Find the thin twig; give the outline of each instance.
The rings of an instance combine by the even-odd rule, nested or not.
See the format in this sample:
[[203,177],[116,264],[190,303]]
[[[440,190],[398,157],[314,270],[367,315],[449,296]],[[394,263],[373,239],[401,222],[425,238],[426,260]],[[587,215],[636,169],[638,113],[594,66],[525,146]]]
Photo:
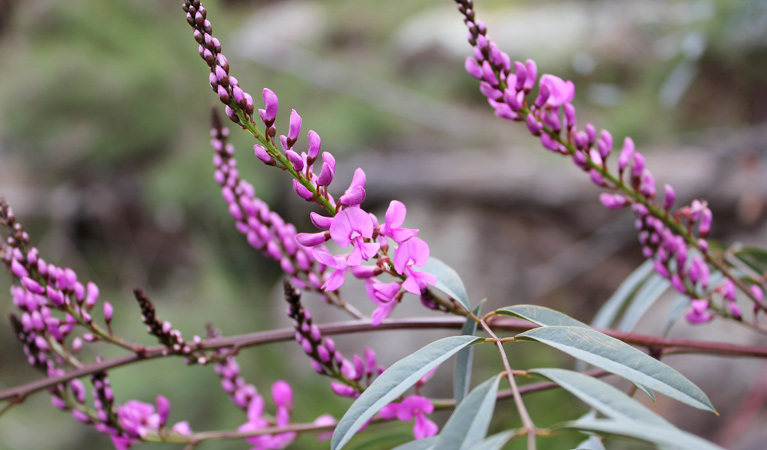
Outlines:
[[525,406],[514,377],[514,373],[510,365],[502,343],[484,320],[479,320],[480,325],[491,338],[493,338],[501,356],[506,373],[506,376],[509,382],[513,398],[521,419],[523,426],[527,433],[528,439],[528,450],[535,450],[536,446],[536,428]]
[[[672,349],[676,353],[703,353],[715,355],[767,358],[767,346],[751,346],[708,341],[676,339],[610,330],[598,330],[608,335],[630,344],[652,349]],[[21,402],[30,394],[73,379],[140,361],[153,359],[172,355],[164,354],[165,347],[161,346],[145,347],[142,354],[131,354],[95,363],[88,364],[59,376],[42,379],[0,391],[0,401],[10,399],[14,403]],[[377,331],[411,329],[461,329],[466,319],[455,317],[438,318],[389,319],[377,326],[371,325],[369,321],[352,321],[327,324],[319,327],[324,335],[335,335]],[[201,349],[235,348],[239,349],[273,343],[294,340],[295,329],[287,328],[205,340],[200,343]],[[510,331],[525,331],[538,326],[523,320],[494,317],[490,324],[495,328]]]

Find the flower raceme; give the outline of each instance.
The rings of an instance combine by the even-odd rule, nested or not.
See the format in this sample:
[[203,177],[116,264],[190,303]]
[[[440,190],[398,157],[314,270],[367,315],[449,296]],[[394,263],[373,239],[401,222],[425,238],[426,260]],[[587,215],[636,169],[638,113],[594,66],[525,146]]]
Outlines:
[[[706,240],[712,221],[712,214],[705,202],[697,200],[674,211],[675,192],[671,186],[665,185],[663,204],[656,202],[656,187],[653,174],[646,168],[644,156],[636,150],[632,138],[626,137],[617,160],[617,176],[608,167],[608,160],[614,149],[613,136],[606,130],[597,131],[593,125],[589,124],[578,130],[576,111],[571,102],[575,94],[575,85],[554,75],[544,74],[538,78],[538,68],[534,61],[514,62],[488,38],[485,23],[475,19],[472,0],[456,0],[468,30],[468,39],[474,54],[466,58],[465,67],[468,73],[479,80],[480,90],[499,117],[507,120],[524,122],[531,134],[539,138],[542,146],[551,151],[571,158],[576,166],[587,173],[594,184],[611,191],[600,194],[600,201],[606,208],[617,209],[631,207],[635,214],[638,233],[644,256],[652,261],[656,272],[670,281],[673,287],[691,300],[691,310],[686,317],[690,323],[701,323],[710,320],[712,315],[706,312],[713,294],[717,291],[727,304],[727,316],[740,320],[740,312],[727,285],[723,284],[714,289],[709,289],[709,271],[706,263],[708,244]],[[537,82],[538,86],[537,96],[530,95]],[[697,227],[697,238],[692,232]]]

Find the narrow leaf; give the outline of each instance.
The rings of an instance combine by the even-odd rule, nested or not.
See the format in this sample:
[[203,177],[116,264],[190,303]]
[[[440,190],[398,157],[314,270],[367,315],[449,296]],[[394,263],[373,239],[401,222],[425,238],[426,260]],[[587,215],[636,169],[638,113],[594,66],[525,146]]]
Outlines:
[[432,437],[426,438],[419,440],[414,440],[396,447],[392,450],[431,450],[436,448],[435,445],[437,441],[437,435]]
[[653,404],[657,404],[657,401],[655,396],[651,389],[648,388],[640,384],[635,384],[636,388],[647,395],[651,400],[652,400]]
[[632,330],[647,311],[660,297],[670,286],[670,282],[664,279],[659,275],[655,274],[641,287],[632,300],[618,325],[617,329],[623,331],[628,331]]
[[624,306],[634,295],[640,287],[654,271],[652,261],[646,260],[624,280],[618,288],[602,306],[597,313],[591,323],[591,326],[595,328],[609,328],[617,317]]
[[468,448],[486,437],[489,426],[493,416],[500,376],[494,376],[471,391],[467,398],[455,410],[443,428],[435,448],[442,450],[459,450]]
[[354,402],[336,426],[331,443],[331,450],[341,449],[368,420],[383,407],[395,400],[422,377],[431,370],[465,347],[482,339],[472,336],[451,336],[431,343],[392,365],[375,380]]
[[663,418],[619,390],[608,384],[596,378],[578,372],[562,369],[547,368],[529,370],[530,373],[538,374],[547,378],[563,388],[603,414],[611,418],[629,420],[661,426],[673,426]]
[[[473,362],[473,356],[474,348],[470,346],[458,352],[456,359],[454,374],[454,396],[457,407],[467,395],[470,385]],[[469,316],[463,326],[461,334],[471,336],[476,335],[477,322]],[[481,307],[485,300],[474,308],[473,313],[475,316],[479,315]]]
[[510,440],[515,436],[515,430],[507,430],[509,431],[502,432],[489,437],[476,444],[467,450],[499,450]]
[[549,326],[587,327],[589,326],[567,315],[549,308],[535,305],[514,305],[496,310],[495,314],[518,317],[529,321],[544,327]]
[[424,266],[420,271],[432,274],[438,279],[434,287],[443,292],[455,300],[467,311],[471,310],[470,304],[466,290],[460,277],[456,271],[442,261],[434,257],[430,257]]
[[660,333],[661,336],[667,336],[675,322],[680,319],[690,305],[690,300],[688,296],[684,295],[679,295],[673,300],[672,304],[669,308],[668,312]]
[[647,424],[638,425],[636,422],[623,420],[598,420],[578,421],[565,424],[567,428],[624,436],[642,440],[660,446],[683,450],[724,450],[720,447],[695,435],[676,428]]
[[602,441],[602,440],[595,436],[590,436],[589,438],[579,443],[573,450],[606,450]]
[[590,328],[556,326],[533,329],[517,335],[514,339],[537,341],[553,347],[596,366],[684,403],[697,408],[716,412],[706,395],[695,385],[674,369],[638,350],[618,340]]

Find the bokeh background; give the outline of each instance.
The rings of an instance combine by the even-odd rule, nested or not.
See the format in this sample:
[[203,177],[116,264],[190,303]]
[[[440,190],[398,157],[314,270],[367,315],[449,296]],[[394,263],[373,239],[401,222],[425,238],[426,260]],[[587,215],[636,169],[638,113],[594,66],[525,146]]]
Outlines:
[[[234,228],[212,178],[208,107],[216,102],[178,0],[0,0],[0,188],[47,261],[75,268],[82,280],[93,280],[115,308],[115,330],[123,336],[150,345],[130,290],[140,286],[155,300],[159,315],[188,335],[202,334],[208,322],[230,335],[289,325],[279,293],[280,267],[253,251]],[[391,198],[408,204],[408,226],[419,228],[435,254],[459,270],[473,299],[488,298],[492,306],[532,302],[552,306],[587,322],[605,299],[641,261],[630,213],[604,210],[597,200],[598,190],[570,162],[544,151],[522,126],[495,118],[462,65],[469,48],[458,12],[449,0],[412,0],[405,2],[212,0],[205,3],[215,32],[241,85],[255,97],[267,86],[280,96],[279,126],[293,107],[303,116],[305,130],[315,129],[340,162],[335,186],[341,190],[359,165],[368,173],[368,208],[382,214]],[[707,197],[715,214],[714,240],[767,246],[767,3],[759,0],[539,1],[477,1],[478,16],[488,23],[489,33],[513,59],[536,58],[540,70],[574,80],[579,118],[610,130],[618,143],[629,134],[645,154],[658,182],[674,184],[680,201]],[[678,425],[733,449],[763,449],[767,369],[762,362],[706,357],[667,359],[704,389],[722,414],[718,418],[659,398],[658,410]],[[188,419],[195,430],[236,428],[246,418],[228,402],[211,367],[187,367],[178,359],[166,359],[114,370],[110,375],[119,402],[165,395],[173,402],[172,421]],[[245,350],[239,359],[245,377],[266,393],[275,379],[290,379],[296,395],[295,422],[311,421],[323,411],[339,417],[350,403],[333,395],[326,380],[313,376],[295,343]],[[0,417],[1,450],[111,448],[108,439],[53,408],[44,394],[29,399]],[[310,230],[307,205],[296,199],[285,176],[253,159],[249,135],[231,130],[242,172],[270,206],[305,231]],[[441,334],[411,332],[337,339],[347,354],[371,344],[386,365]],[[0,324],[0,389],[36,379],[5,319]],[[532,416],[542,426],[576,416],[586,408],[559,391],[530,395]],[[700,328],[678,322],[670,335],[757,343],[761,338],[716,321]],[[354,442],[358,449],[387,449],[408,439],[408,424],[390,424],[372,428]],[[573,363],[559,354],[530,344],[509,348],[516,368]],[[671,298],[661,300],[636,329],[658,334]],[[479,352],[477,381],[501,369],[496,354]],[[325,322],[344,318],[310,297],[306,305]],[[497,428],[518,421],[509,402],[498,404]],[[573,448],[579,436],[541,441],[541,448]],[[448,368],[433,386],[433,396],[450,396]],[[373,307],[353,286],[345,296],[369,313]],[[248,448],[244,442],[217,442],[199,446],[212,449]],[[413,298],[398,316],[427,314]],[[307,435],[290,448],[325,448]],[[607,448],[646,448],[611,438]],[[0,302],[3,317],[14,310],[8,294]],[[107,357],[121,353],[100,346],[94,350]],[[8,292],[8,278],[0,276],[0,292]]]

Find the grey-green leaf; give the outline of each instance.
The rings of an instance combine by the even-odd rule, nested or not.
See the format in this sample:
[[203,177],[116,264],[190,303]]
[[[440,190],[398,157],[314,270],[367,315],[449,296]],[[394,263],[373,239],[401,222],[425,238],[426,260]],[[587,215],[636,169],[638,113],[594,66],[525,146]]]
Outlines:
[[513,438],[515,434],[515,430],[509,430],[494,435],[487,438],[469,448],[468,450],[500,450],[507,442]]
[[670,282],[655,273],[639,290],[633,298],[631,302],[618,325],[617,329],[623,331],[629,331],[633,329],[641,318],[647,311],[660,297],[670,286]]
[[595,436],[590,436],[589,438],[579,443],[573,450],[606,450],[602,441],[602,440]]
[[534,305],[515,305],[496,310],[495,314],[518,317],[529,321],[544,327],[549,326],[560,326],[583,327],[589,327],[584,323],[579,321],[563,313],[545,307]]
[[[454,373],[454,396],[457,407],[466,396],[468,392],[470,384],[473,361],[473,355],[474,349],[470,346],[459,351],[456,358]],[[477,322],[469,316],[463,326],[461,334],[471,336],[476,335]],[[479,315],[483,301],[473,309],[473,313],[476,317]]]
[[442,261],[431,256],[427,261],[423,268],[419,269],[420,271],[432,274],[438,279],[434,287],[438,289],[454,299],[467,311],[471,310],[470,304],[466,290],[460,277],[456,271]]
[[602,306],[597,313],[591,323],[591,326],[595,328],[609,328],[619,314],[626,302],[630,300],[640,287],[654,271],[652,261],[646,260],[624,280],[618,288]]
[[624,420],[612,420],[597,419],[585,421],[578,421],[567,423],[564,427],[575,429],[630,437],[644,441],[660,446],[683,450],[724,450],[720,447],[695,435],[676,428],[646,424],[637,425],[637,422]]
[[438,438],[435,436],[431,437],[418,440],[411,441],[396,447],[392,450],[430,450],[434,449]]
[[674,369],[638,350],[618,340],[590,328],[553,326],[533,329],[515,336],[516,340],[532,340],[546,344],[603,369],[621,376],[637,384],[641,384],[650,389],[697,408],[716,412],[706,395],[695,385]]
[[662,426],[673,426],[663,418],[619,390],[598,379],[578,372],[563,369],[546,368],[528,370],[532,373],[542,375],[560,386],[584,402],[610,418],[630,420]]
[[500,376],[495,376],[473,389],[468,396],[455,410],[441,431],[436,447],[441,450],[459,450],[468,448],[486,437],[489,426],[493,416]]
[[427,373],[462,349],[482,339],[472,336],[451,336],[431,343],[392,365],[371,384],[349,408],[336,427],[331,443],[331,450],[341,449],[368,420],[382,408],[397,398]]

